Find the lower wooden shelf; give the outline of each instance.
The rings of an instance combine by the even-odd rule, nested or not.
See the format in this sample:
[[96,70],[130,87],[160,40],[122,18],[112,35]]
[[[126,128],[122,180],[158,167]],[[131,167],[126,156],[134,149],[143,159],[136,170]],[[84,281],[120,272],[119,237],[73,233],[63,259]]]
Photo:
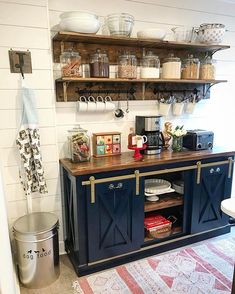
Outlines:
[[167,240],[165,239],[169,239],[173,236],[175,237],[177,235],[182,233],[183,231],[182,227],[180,226],[176,227],[173,227],[170,234],[168,236],[160,238],[155,238],[145,237],[144,239],[144,243],[152,241],[156,241],[154,242],[158,241],[159,242]]
[[146,201],[144,207],[144,211],[147,212],[153,211],[166,208],[182,205],[183,205],[183,195],[181,195],[177,193],[167,193],[169,194],[165,194],[158,197],[160,198],[158,201],[154,202],[150,202]]

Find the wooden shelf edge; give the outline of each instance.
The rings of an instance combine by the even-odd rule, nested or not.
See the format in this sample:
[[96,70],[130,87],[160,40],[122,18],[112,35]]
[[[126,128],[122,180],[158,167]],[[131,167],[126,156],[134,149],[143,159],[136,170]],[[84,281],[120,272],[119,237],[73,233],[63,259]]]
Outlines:
[[94,43],[124,45],[135,46],[148,47],[163,48],[163,47],[167,48],[171,48],[173,47],[179,49],[183,48],[203,50],[204,51],[216,51],[220,50],[229,49],[230,47],[229,45],[217,44],[192,43],[179,42],[171,41],[167,41],[152,39],[141,39],[137,38],[121,37],[105,35],[89,34],[84,34],[73,32],[66,32],[60,31],[53,37],[53,41],[66,41],[77,42],[79,41],[85,43]]
[[147,82],[158,83],[173,83],[202,84],[215,84],[220,83],[227,82],[227,80],[200,80],[172,79],[130,79],[112,78],[60,78],[55,80],[57,81],[55,82],[118,82],[137,83],[143,83]]
[[180,206],[184,204],[183,199],[183,195],[180,195],[176,193],[172,193],[172,195],[168,194],[163,198],[155,202],[145,202],[144,208],[144,212],[149,212],[163,209],[171,207]]

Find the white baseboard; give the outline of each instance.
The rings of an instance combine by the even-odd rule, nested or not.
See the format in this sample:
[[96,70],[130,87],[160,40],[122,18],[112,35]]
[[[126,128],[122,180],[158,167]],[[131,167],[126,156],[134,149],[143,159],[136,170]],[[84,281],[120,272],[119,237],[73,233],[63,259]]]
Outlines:
[[64,241],[59,241],[59,254],[61,255],[66,254],[64,243]]

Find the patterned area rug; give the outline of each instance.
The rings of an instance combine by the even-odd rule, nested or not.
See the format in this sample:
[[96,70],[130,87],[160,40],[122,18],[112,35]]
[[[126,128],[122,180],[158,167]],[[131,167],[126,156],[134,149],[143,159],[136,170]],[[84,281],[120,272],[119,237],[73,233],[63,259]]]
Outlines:
[[153,293],[162,294],[200,294],[204,293],[219,294],[231,293],[232,278],[235,258],[235,238],[231,237],[225,238],[219,237],[205,241],[160,255],[157,255],[108,270],[87,276],[79,278],[73,282],[74,293],[94,294],[126,294],[130,293],[139,294]]

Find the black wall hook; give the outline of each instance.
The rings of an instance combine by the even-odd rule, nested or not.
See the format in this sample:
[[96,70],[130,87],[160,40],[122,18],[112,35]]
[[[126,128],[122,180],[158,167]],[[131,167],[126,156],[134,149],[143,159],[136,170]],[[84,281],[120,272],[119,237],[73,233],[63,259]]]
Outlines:
[[20,69],[20,73],[21,73],[23,80],[24,78],[24,74],[23,70],[24,62],[24,57],[25,53],[23,52],[18,52],[16,53],[19,57],[19,63],[14,65],[16,66],[15,67]]

